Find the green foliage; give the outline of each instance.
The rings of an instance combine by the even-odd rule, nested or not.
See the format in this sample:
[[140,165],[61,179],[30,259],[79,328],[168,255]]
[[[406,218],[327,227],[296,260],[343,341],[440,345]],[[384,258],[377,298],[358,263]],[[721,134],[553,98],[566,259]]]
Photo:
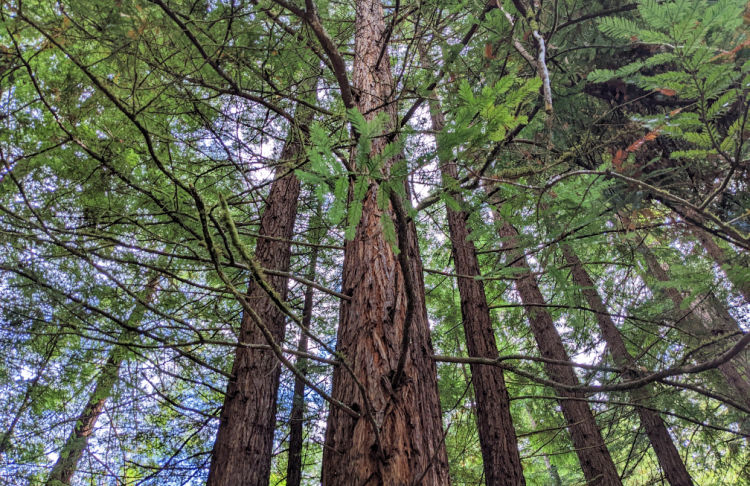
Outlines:
[[[540,81],[536,39],[511,2],[482,14],[484,2],[424,2],[386,11],[390,45],[385,49],[395,78],[385,105],[403,116],[417,99],[426,98],[407,123],[344,107],[332,59],[304,20],[273,2],[193,2],[79,1],[9,1],[0,14],[0,360],[0,436],[11,440],[0,456],[0,483],[42,484],[112,354],[123,360],[74,481],[83,484],[191,484],[204,480],[236,348],[242,310],[227,285],[244,292],[249,274],[237,247],[253,248],[271,185],[289,167],[303,184],[288,274],[306,275],[313,247],[319,249],[320,269],[314,294],[312,356],[333,360],[340,309],[342,246],[355,236],[367,197],[375,199],[384,238],[398,251],[391,201],[400,201],[417,229],[434,354],[467,356],[460,301],[445,208],[465,212],[485,288],[499,353],[524,357],[502,361],[527,484],[551,484],[554,469],[564,485],[584,482],[553,390],[534,380],[546,376],[524,307],[514,289],[520,270],[510,266],[491,211],[513,224],[556,327],[573,360],[610,368],[576,371],[582,384],[607,386],[625,379],[606,350],[595,318],[560,254],[559,243],[569,243],[583,260],[638,365],[648,372],[695,364],[707,339],[682,326],[684,314],[706,301],[723,310],[722,319],[746,331],[748,310],[741,290],[750,282],[745,246],[726,227],[747,232],[747,117],[750,65],[742,1],[639,1],[637,9],[601,18],[611,5],[542,1],[534,18],[545,38],[553,92],[554,117],[538,117]],[[747,483],[748,446],[738,433],[743,414],[721,399],[728,392],[718,371],[676,375],[655,385],[653,400],[697,484]],[[438,363],[438,377],[452,484],[478,486],[484,481],[469,365]],[[659,467],[625,392],[605,391],[587,396],[626,485],[661,481]],[[328,403],[308,389],[304,481],[318,485]],[[315,1],[323,25],[350,73],[355,8],[337,2]],[[292,374],[282,370],[271,484],[284,484]],[[684,209],[676,198],[698,206],[726,259],[716,263],[689,232]],[[669,271],[668,281],[656,281],[640,252],[646,244]],[[427,100],[440,101],[447,123],[438,134],[428,127]],[[310,380],[329,391],[333,365],[312,360]],[[141,293],[151,271],[160,274],[157,296],[146,311]],[[290,312],[300,315],[304,286],[292,277],[288,286]],[[283,143],[303,143],[306,158],[279,161]],[[418,45],[442,58],[429,70],[415,57]],[[290,323],[282,347],[292,349],[301,331]],[[237,235],[226,234],[223,211],[231,212]],[[456,178],[439,174],[439,163],[455,163]],[[614,97],[593,89],[583,79],[618,91]],[[663,294],[673,289],[683,297],[679,306]],[[732,344],[721,340],[716,353]],[[518,53],[519,44],[534,62]]]

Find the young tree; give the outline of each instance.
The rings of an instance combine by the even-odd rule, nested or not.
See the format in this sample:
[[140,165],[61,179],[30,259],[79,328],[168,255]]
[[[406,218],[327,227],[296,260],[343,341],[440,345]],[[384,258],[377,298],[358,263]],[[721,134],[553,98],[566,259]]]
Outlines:
[[[302,477],[303,430],[305,409],[305,383],[302,378],[307,376],[308,360],[305,356],[308,350],[308,334],[311,330],[314,301],[314,289],[311,285],[307,285],[304,294],[302,317],[302,324],[297,348],[298,356],[295,365],[303,377],[295,377],[293,390],[292,405],[289,418],[290,426],[288,459],[286,485],[291,486],[300,486]],[[323,223],[320,214],[321,209],[318,203],[316,211],[310,223],[313,233],[310,239],[313,245],[319,245],[322,239]],[[313,282],[316,277],[316,269],[318,261],[319,246],[312,246],[306,279]]]

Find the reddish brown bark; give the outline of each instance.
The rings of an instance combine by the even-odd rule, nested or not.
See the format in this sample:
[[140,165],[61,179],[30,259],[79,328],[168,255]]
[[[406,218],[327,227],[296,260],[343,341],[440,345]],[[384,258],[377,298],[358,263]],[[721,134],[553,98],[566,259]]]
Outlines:
[[[486,482],[487,486],[503,485],[514,486],[525,484],[517,440],[510,412],[510,400],[501,368],[497,367],[471,364],[471,371],[476,403],[476,417]],[[474,243],[468,239],[467,213],[447,206],[446,210],[456,274],[464,276],[457,279],[465,334],[469,356],[495,359],[499,357],[483,282],[473,277],[480,276],[479,264]],[[435,102],[431,104],[431,118],[433,130],[438,133],[444,127],[444,120],[439,104]],[[455,163],[441,160],[441,172],[444,178],[458,179],[458,172]],[[461,194],[453,194],[454,200],[463,205]]]
[[[684,295],[676,288],[671,286],[666,286],[658,290],[672,300],[676,313],[677,327],[684,331],[686,338],[686,343],[693,346],[701,346],[701,351],[696,354],[701,361],[711,359],[717,352],[716,346],[704,346],[705,342],[714,340],[722,335],[742,332],[738,324],[712,294],[701,296],[687,308],[683,308]],[[744,404],[750,406],[750,379],[747,375],[747,353],[742,353],[733,359],[718,366],[719,370],[736,397]],[[671,282],[666,269],[658,261],[652,250],[644,245],[640,249],[650,274],[660,282],[665,283]],[[736,341],[738,337],[726,340],[731,344]]]
[[[585,478],[589,484],[604,485],[622,485],[621,481],[591,410],[583,393],[557,388],[556,395],[562,397],[560,404],[564,416],[568,424],[568,429]],[[507,258],[511,266],[517,269],[515,285],[525,309],[533,335],[543,358],[562,361],[570,361],[569,357],[551,316],[544,308],[545,300],[526,260],[518,245],[518,234],[514,227],[507,222],[501,222],[500,235],[504,241],[503,245],[507,252]],[[545,368],[550,379],[568,386],[579,386],[579,380],[571,366],[546,363]]]
[[[342,291],[351,297],[351,301],[342,301],[338,334],[337,349],[351,366],[352,374],[342,365],[334,370],[332,396],[362,413],[358,419],[335,407],[331,409],[327,425],[322,472],[322,485],[395,486],[419,485],[436,486],[449,484],[436,375],[425,305],[421,263],[414,224],[397,225],[408,259],[406,280],[397,256],[384,236],[376,197],[377,187],[372,181],[363,202],[362,214],[353,240],[346,243],[343,270]],[[357,108],[369,121],[384,110],[388,115],[386,133],[396,127],[396,108],[393,102],[393,84],[388,53],[384,51],[385,25],[381,3],[374,0],[358,0],[356,4],[355,51],[352,84],[358,96]],[[401,378],[395,382],[407,317],[407,306],[411,313],[408,344]],[[372,154],[380,153],[385,145],[383,137],[372,140]],[[364,389],[361,393],[354,376]],[[408,292],[405,286],[408,281],[412,284]],[[390,163],[383,170],[387,175]]]
[[[615,363],[620,367],[627,370],[623,375],[626,380],[638,379],[637,365],[636,360],[627,349],[620,333],[612,319],[593,282],[583,264],[570,246],[565,244],[561,246],[565,259],[571,267],[571,272],[574,280],[596,317],[600,330]],[[664,422],[659,414],[648,408],[651,394],[651,386],[633,389],[630,393],[632,401],[643,406],[636,409],[642,425],[645,429],[661,467],[669,483],[675,486],[689,485],[694,484],[671,438]]]
[[[237,346],[231,377],[228,384],[211,462],[207,484],[211,486],[265,486],[269,482],[274,430],[276,421],[276,401],[281,365],[271,350]],[[281,158],[261,220],[255,255],[258,264],[264,268],[287,271],[290,263],[290,244],[297,211],[297,201],[300,191],[300,182],[289,168],[305,155],[302,144],[293,127],[281,154]],[[285,316],[260,286],[251,281],[246,298],[257,314],[263,318],[276,343],[283,342],[285,330]],[[248,314],[243,312],[239,336],[240,344],[263,345],[268,343]],[[268,276],[268,282],[284,301],[287,296],[287,278],[279,276]],[[275,239],[262,238],[269,235]]]

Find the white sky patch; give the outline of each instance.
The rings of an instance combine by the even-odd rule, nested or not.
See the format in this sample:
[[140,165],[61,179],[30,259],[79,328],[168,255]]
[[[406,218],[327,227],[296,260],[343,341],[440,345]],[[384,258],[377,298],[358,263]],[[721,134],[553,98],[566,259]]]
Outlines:
[[22,380],[26,381],[30,380],[34,377],[36,376],[34,372],[35,371],[30,368],[24,365],[19,372],[19,379]]
[[606,344],[603,340],[594,348],[590,350],[586,350],[575,354],[571,357],[572,361],[578,363],[592,365],[597,364],[601,358],[604,354],[606,348]]

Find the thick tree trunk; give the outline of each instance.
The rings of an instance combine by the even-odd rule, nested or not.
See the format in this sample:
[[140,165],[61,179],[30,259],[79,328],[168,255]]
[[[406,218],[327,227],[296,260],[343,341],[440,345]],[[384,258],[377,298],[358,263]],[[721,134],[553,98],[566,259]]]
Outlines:
[[[510,401],[501,367],[471,365],[472,380],[475,393],[477,425],[487,486],[506,485],[516,486],[525,484],[517,440],[510,412]],[[499,357],[483,283],[474,277],[480,276],[479,264],[474,244],[469,239],[466,212],[446,206],[447,217],[456,273],[463,276],[457,279],[465,334],[469,356],[495,359]],[[444,128],[444,118],[438,102],[432,102],[431,107],[432,128],[437,133]],[[454,162],[441,160],[440,166],[443,177],[458,180],[458,171]],[[453,194],[454,199],[460,204],[464,204],[460,194]]]
[[[267,344],[265,337],[248,314],[243,312],[240,329],[239,345],[236,349],[231,378],[228,384],[211,462],[207,484],[211,486],[266,486],[269,482],[274,430],[276,423],[276,402],[280,373],[280,363],[270,349],[250,348],[242,344],[259,345]],[[297,127],[291,127],[285,143],[261,220],[255,254],[258,264],[264,268],[285,271],[289,270],[291,249],[289,241],[292,237],[297,211],[297,202],[300,192],[300,182],[291,170],[305,155],[303,142],[298,135]],[[265,320],[275,342],[281,344],[284,338],[286,321],[283,313],[259,285],[251,281],[248,290],[248,302],[259,316]],[[268,282],[284,301],[287,296],[287,277],[268,276]],[[301,126],[309,122],[313,113],[299,107],[297,121]]]
[[[709,360],[720,350],[713,346],[705,346],[706,342],[712,341],[724,334],[742,332],[737,322],[730,316],[725,308],[711,294],[703,296],[691,304],[690,308],[683,309],[684,296],[679,290],[671,286],[666,286],[658,290],[672,301],[675,309],[677,326],[683,330],[687,337],[687,344],[702,348],[696,355],[701,360]],[[747,353],[742,353],[732,360],[719,365],[718,369],[737,398],[746,405],[750,407],[750,379],[747,375]],[[671,282],[666,269],[658,261],[652,250],[643,244],[639,250],[643,256],[650,274],[660,282],[665,283]],[[730,344],[736,341],[739,337],[729,340]]]
[[[346,243],[343,270],[342,291],[352,298],[348,301],[342,301],[338,333],[337,350],[350,365],[352,373],[343,366],[336,366],[333,377],[333,396],[362,413],[356,418],[333,406],[329,414],[323,458],[322,483],[326,486],[352,485],[363,486],[439,486],[449,484],[436,375],[425,305],[421,263],[414,224],[398,224],[403,261],[408,260],[403,269],[392,247],[385,239],[377,199],[377,187],[372,180],[363,201],[362,215],[353,240]],[[381,4],[375,0],[357,0],[356,8],[353,86],[358,95],[357,108],[369,121],[383,111],[388,114],[386,134],[396,128],[396,107],[393,101],[394,85],[390,70],[390,61],[384,45],[386,28]],[[382,151],[387,140],[381,137],[372,140],[372,156]],[[409,340],[402,358],[402,345],[407,323]],[[388,161],[382,171],[387,175],[392,161]],[[393,217],[393,210],[387,209],[386,217]]]
[[[300,486],[302,470],[303,426],[304,422],[305,402],[305,382],[298,377],[295,378],[292,407],[290,414],[290,434],[286,486]],[[314,288],[308,285],[305,291],[303,309],[302,324],[305,329],[310,329],[314,296]],[[314,282],[315,277],[318,252],[318,247],[314,247],[310,258],[309,271],[306,278]],[[297,350],[301,353],[307,353],[308,337],[304,329],[300,333]],[[304,377],[307,373],[308,360],[301,354],[294,365]]]
[[[568,424],[568,429],[585,478],[589,484],[604,485],[622,485],[621,481],[591,410],[586,401],[586,394],[560,388],[555,390],[556,394],[561,397],[560,404],[564,416]],[[504,242],[503,246],[507,249],[507,261],[512,262],[511,266],[520,270],[516,275],[515,284],[528,317],[532,332],[543,358],[562,361],[570,361],[569,357],[551,316],[544,308],[545,300],[518,243],[518,233],[512,225],[499,219],[499,215],[495,216],[501,222],[500,235]],[[579,380],[571,366],[552,364],[547,363],[544,367],[551,380],[570,386],[579,386]]]
[[[46,486],[56,486],[69,485],[86,448],[97,421],[118,380],[121,366],[127,355],[127,346],[137,335],[137,331],[126,329],[120,335],[117,342],[112,349],[97,381],[94,390],[88,400],[77,420],[74,427],[63,446],[46,482]],[[132,326],[139,326],[147,309],[141,305],[136,304],[136,308],[131,312],[127,322]],[[144,291],[143,300],[148,303],[152,300],[155,293],[158,277],[150,279]]]
[[[627,370],[624,374],[625,379],[638,379],[637,365],[636,360],[627,349],[620,333],[607,310],[593,282],[581,261],[569,245],[563,243],[562,248],[565,259],[571,267],[573,279],[580,289],[588,304],[595,314],[600,330],[614,361],[618,366]],[[661,467],[669,483],[675,486],[691,485],[693,482],[670,436],[666,426],[660,415],[651,409],[643,408],[649,406],[651,386],[633,389],[630,393],[633,402],[644,407],[635,407],[642,425],[645,429]]]

